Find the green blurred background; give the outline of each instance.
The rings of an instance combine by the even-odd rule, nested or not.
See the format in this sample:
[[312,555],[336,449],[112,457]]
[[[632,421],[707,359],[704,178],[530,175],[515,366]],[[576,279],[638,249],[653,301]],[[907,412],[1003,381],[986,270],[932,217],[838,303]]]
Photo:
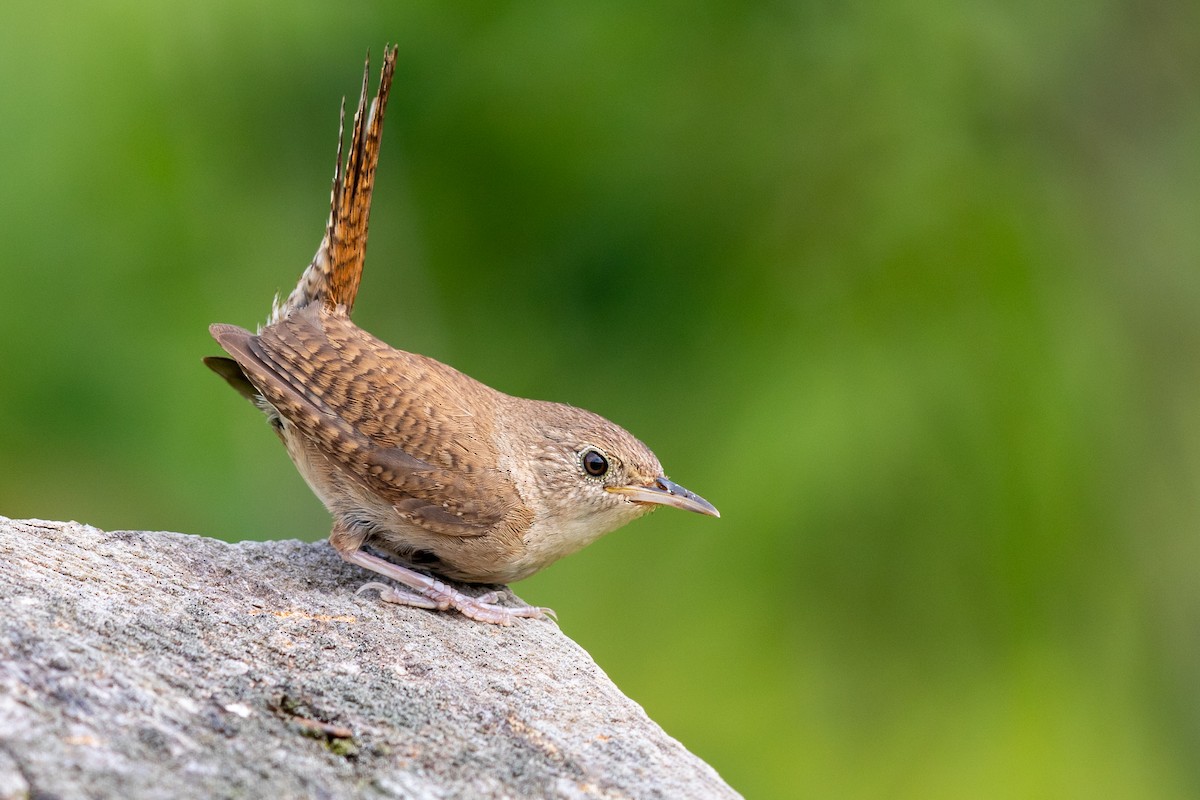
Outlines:
[[672,476],[720,506],[721,521],[662,511],[516,587],[527,600],[557,608],[565,630],[657,721],[749,796],[855,798],[1195,797],[1200,791],[1200,507],[1200,6],[1162,1],[1073,3],[904,0],[887,4],[791,3],[49,3],[8,8],[0,34],[0,459],[0,513],[239,538],[324,537],[329,523],[261,418],[201,364],[213,320],[255,326],[312,255],[324,224],[340,97],[356,94],[364,51],[399,42],[399,63],[377,187],[367,274],[355,319],[388,342],[439,358],[509,393],[581,404],[625,425],[655,448]]

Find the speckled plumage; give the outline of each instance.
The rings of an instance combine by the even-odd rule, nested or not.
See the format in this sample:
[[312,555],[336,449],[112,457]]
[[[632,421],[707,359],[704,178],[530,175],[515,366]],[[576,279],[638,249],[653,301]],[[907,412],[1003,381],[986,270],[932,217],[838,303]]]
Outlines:
[[517,398],[501,393],[434,359],[394,349],[356,326],[349,318],[363,266],[372,185],[396,51],[387,50],[378,95],[368,110],[365,76],[344,173],[340,143],[328,225],[317,254],[286,301],[275,304],[267,325],[256,334],[233,325],[213,324],[210,332],[233,358],[208,358],[205,362],[268,415],[302,475],[335,518],[331,542],[346,560],[400,581],[417,595],[376,584],[385,600],[431,608],[453,607],[480,621],[505,623],[518,616],[542,616],[546,609],[500,607],[487,598],[472,598],[436,579],[359,550],[365,543],[434,574],[469,582],[502,583],[519,580],[663,503],[716,516],[713,506],[667,480],[655,455],[627,431],[592,413],[566,405]]

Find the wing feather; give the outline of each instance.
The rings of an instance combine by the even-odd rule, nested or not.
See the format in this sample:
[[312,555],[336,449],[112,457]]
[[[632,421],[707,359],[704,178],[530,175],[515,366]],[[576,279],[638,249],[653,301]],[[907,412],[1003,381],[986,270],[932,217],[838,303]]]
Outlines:
[[265,328],[258,336],[231,325],[212,325],[213,335],[241,367],[249,381],[278,412],[348,474],[391,503],[400,516],[432,532],[461,536],[482,536],[523,506],[510,480],[500,470],[488,414],[471,413],[470,408],[495,402],[495,391],[432,359],[394,349],[358,328],[343,315],[315,305]]

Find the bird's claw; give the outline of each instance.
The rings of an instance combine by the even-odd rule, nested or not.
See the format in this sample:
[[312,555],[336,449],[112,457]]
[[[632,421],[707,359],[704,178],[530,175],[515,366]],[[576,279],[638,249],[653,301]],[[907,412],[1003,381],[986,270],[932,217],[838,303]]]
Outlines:
[[495,604],[504,592],[493,590],[477,597],[473,597],[439,582],[435,586],[420,592],[410,592],[379,582],[370,582],[360,587],[355,594],[372,589],[379,591],[380,601],[435,610],[446,610],[453,608],[469,618],[483,623],[508,625],[516,618],[552,619],[557,623],[557,616],[553,609],[533,606],[508,607]]

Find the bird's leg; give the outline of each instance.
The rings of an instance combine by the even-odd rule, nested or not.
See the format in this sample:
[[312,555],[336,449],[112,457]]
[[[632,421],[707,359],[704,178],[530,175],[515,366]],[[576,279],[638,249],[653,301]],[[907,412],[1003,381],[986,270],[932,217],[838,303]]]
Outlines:
[[357,550],[339,553],[348,562],[393,579],[416,591],[412,592],[397,589],[378,582],[368,583],[359,590],[377,588],[380,592],[380,599],[386,602],[439,610],[454,609],[473,620],[495,624],[508,624],[515,618],[542,618],[555,613],[550,609],[531,606],[513,608],[497,605],[493,602],[501,595],[495,590],[478,597],[472,597],[438,579],[390,562],[376,556]]
[[494,590],[479,597],[472,597],[433,577],[393,563],[360,550],[361,537],[350,533],[338,523],[330,539],[332,546],[345,561],[397,581],[415,592],[404,591],[378,582],[368,583],[358,590],[375,589],[380,590],[380,599],[386,602],[438,610],[454,609],[473,620],[494,624],[509,624],[516,618],[543,618],[555,615],[552,609],[532,606],[512,608],[494,604],[500,593]]

